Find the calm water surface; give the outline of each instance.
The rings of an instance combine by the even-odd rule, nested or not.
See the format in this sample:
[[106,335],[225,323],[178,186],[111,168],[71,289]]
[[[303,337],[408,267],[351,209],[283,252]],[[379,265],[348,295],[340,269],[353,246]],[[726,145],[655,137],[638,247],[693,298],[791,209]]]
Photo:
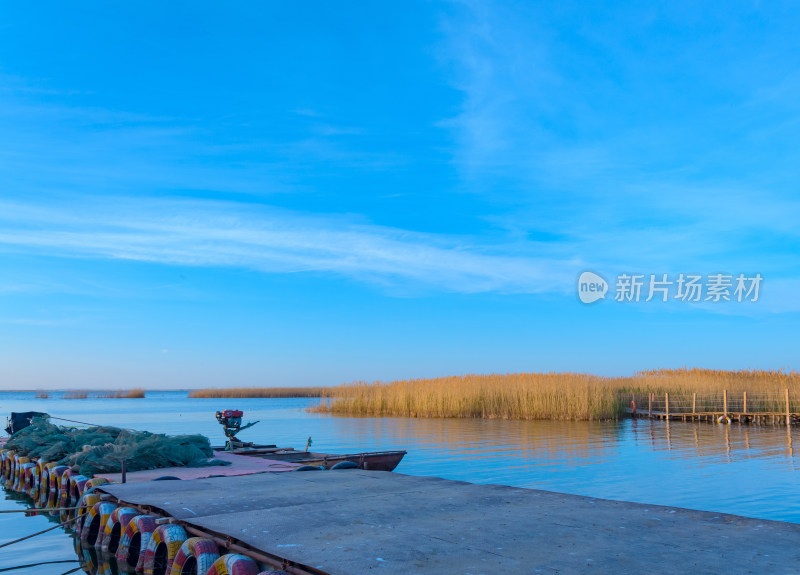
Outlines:
[[[800,523],[800,462],[792,444],[800,448],[800,430],[787,431],[785,427],[757,427],[639,421],[605,422],[529,422],[478,420],[437,420],[394,418],[346,418],[306,413],[306,408],[319,400],[304,399],[188,399],[185,392],[152,392],[144,399],[35,399],[33,392],[0,392],[0,413],[34,410],[65,418],[171,434],[204,433],[217,445],[225,440],[213,413],[220,409],[244,409],[245,421],[260,420],[258,425],[240,434],[246,440],[302,448],[310,435],[314,451],[341,452],[405,449],[409,452],[396,471],[414,475],[428,475],[480,483],[496,483],[605,498],[675,506]],[[61,529],[0,550],[0,569],[36,561],[66,560],[75,558],[71,539]],[[47,518],[2,514],[0,518],[0,543],[52,526]],[[66,563],[10,572],[60,575],[78,565]],[[22,508],[28,500],[7,492],[0,509]]]

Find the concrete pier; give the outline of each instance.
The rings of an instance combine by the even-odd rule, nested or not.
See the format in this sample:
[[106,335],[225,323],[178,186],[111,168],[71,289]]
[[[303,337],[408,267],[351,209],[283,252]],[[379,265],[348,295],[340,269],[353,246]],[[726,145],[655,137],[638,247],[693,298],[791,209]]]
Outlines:
[[284,562],[291,572],[348,575],[376,572],[391,574],[424,573],[430,575],[521,573],[651,573],[796,572],[800,561],[800,525],[716,513],[598,499],[504,486],[484,485],[394,473],[346,470],[273,473],[180,481],[163,481],[101,486],[101,490],[120,501],[173,518],[193,532],[207,534],[256,556]]

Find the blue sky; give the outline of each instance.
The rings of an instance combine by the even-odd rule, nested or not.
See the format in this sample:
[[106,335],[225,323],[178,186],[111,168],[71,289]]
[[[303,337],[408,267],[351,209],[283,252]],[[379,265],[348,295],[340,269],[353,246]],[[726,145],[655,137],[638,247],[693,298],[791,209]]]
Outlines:
[[[800,217],[800,39],[795,32],[800,10],[794,3],[469,3],[402,2],[188,3],[7,3],[0,14],[0,388],[176,387],[322,384],[477,372],[580,371],[614,375],[655,367],[798,368]],[[579,302],[576,278],[585,269],[600,273],[613,287],[617,274],[760,274],[764,277],[758,302]]]

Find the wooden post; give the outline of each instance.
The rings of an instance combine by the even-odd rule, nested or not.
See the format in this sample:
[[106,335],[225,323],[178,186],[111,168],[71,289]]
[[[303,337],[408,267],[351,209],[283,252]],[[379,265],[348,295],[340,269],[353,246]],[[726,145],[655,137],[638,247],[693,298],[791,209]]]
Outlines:
[[652,404],[653,394],[652,392],[648,394],[648,417],[650,418],[652,414]]
[[724,414],[727,417],[728,411],[727,390],[728,389],[723,390]]
[[665,409],[666,415],[665,419],[669,421],[669,395],[667,392],[665,395]]
[[692,413],[695,414],[696,412],[696,393],[693,393],[693,394]]
[[744,392],[743,393],[743,413],[747,414],[747,395],[746,391]]
[[786,414],[786,423],[788,427],[791,424],[790,415],[789,388],[786,388],[785,391]]

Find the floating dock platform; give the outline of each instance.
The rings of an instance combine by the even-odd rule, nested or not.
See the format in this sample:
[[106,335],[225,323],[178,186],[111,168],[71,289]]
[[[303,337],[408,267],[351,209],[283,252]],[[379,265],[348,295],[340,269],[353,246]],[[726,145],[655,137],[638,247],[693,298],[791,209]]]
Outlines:
[[294,574],[356,575],[365,573],[451,575],[554,573],[673,573],[683,569],[695,574],[733,572],[796,572],[800,563],[800,525],[708,512],[607,500],[499,485],[479,485],[436,478],[352,469],[348,470],[272,473],[203,479],[98,485],[97,490],[109,499],[182,525],[188,533],[213,539],[220,547]]

